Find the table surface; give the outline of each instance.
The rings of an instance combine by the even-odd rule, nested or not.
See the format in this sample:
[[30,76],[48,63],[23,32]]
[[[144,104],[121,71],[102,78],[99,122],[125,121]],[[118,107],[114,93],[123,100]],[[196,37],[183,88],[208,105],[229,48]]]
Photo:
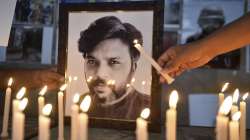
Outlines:
[[[135,132],[133,131],[117,130],[113,129],[93,128],[89,128],[88,136],[88,140],[135,140]],[[177,140],[215,140],[214,136],[215,136],[214,128],[200,127],[180,126],[182,127],[178,127],[177,136]],[[37,125],[37,120],[35,119],[27,119],[25,127],[25,135],[27,140],[37,140],[37,130],[38,132]],[[150,133],[149,136],[149,140],[164,140],[165,138],[165,133],[164,126],[162,126],[162,133]],[[57,127],[53,127],[51,130],[51,140],[57,140]],[[65,126],[65,130],[64,136],[65,134],[65,140],[70,140],[70,128],[69,126]],[[250,140],[250,130],[248,130],[247,133],[247,140]],[[9,134],[11,134],[11,130],[9,129]],[[2,125],[0,121],[0,123],[0,128]],[[11,128],[11,124],[8,127]]]
[[[91,128],[90,127],[89,132],[88,140],[135,140],[135,133],[132,131],[124,131],[111,129]],[[213,128],[197,127],[179,127],[178,129],[177,136],[178,140],[215,140],[214,135],[214,130]],[[150,133],[149,136],[149,140],[165,140],[165,134],[163,133]],[[51,131],[51,140],[57,140],[57,128],[53,128]],[[65,127],[65,140],[70,140],[70,127]],[[250,131],[248,131],[248,133],[247,140],[250,140]],[[30,140],[37,140],[37,137],[35,137]]]

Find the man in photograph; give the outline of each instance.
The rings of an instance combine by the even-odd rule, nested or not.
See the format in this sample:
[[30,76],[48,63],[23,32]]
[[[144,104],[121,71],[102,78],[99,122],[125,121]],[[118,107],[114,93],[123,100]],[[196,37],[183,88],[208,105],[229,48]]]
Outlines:
[[141,45],[143,43],[142,34],[138,29],[129,23],[124,23],[114,16],[107,16],[98,19],[92,23],[90,25],[87,29],[81,32],[80,38],[78,44],[79,50],[82,54],[84,58],[84,72],[86,81],[93,101],[89,113],[91,117],[98,117],[135,120],[139,116],[141,111],[150,105],[150,96],[144,93],[139,92],[130,84],[137,68],[137,63],[140,57],[140,53],[136,49],[133,42],[136,38]]

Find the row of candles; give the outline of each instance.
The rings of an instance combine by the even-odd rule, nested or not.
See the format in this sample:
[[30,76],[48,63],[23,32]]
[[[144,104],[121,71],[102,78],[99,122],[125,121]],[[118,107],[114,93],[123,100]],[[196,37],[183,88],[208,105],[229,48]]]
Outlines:
[[[246,140],[246,104],[245,100],[247,99],[248,93],[244,94],[240,103],[240,110],[237,104],[239,97],[240,93],[238,89],[235,90],[232,96],[225,97],[224,93],[230,83],[226,83],[223,87],[221,91],[218,96],[218,103],[219,107],[218,114],[216,118],[216,140],[228,140],[228,136],[232,140]],[[87,140],[88,117],[86,113],[91,103],[91,99],[89,95],[86,96],[81,103],[80,106],[78,104],[80,96],[79,94],[75,94],[73,98],[73,104],[71,108],[71,140]],[[24,125],[25,117],[23,111],[28,103],[28,99],[24,97],[26,91],[26,87],[22,87],[18,92],[15,99],[13,101],[13,113],[12,117],[13,125],[12,139],[15,140],[23,139],[24,134]],[[45,104],[44,96],[47,90],[47,86],[44,86],[39,93],[38,101],[39,123],[39,140],[47,140],[50,136],[49,132],[50,128],[50,121],[49,116],[52,109],[52,104]],[[177,114],[176,107],[178,99],[178,94],[176,90],[171,92],[169,99],[169,108],[166,112],[166,140],[176,140],[177,118]],[[58,93],[58,140],[64,140],[64,121],[63,92],[66,88],[68,84],[65,84],[60,87],[60,91]],[[8,84],[6,91],[5,100],[3,123],[1,137],[8,137],[8,125],[10,108],[11,94],[11,86],[14,79],[10,78]],[[137,140],[148,140],[147,123],[146,119],[150,116],[150,111],[147,107],[141,112],[141,116],[136,121],[137,127],[136,132],[137,136]],[[228,115],[231,110],[231,122]],[[132,82],[136,81],[133,78]]]
[[219,99],[218,103],[219,107],[218,114],[216,118],[216,139],[219,140],[229,140],[227,139],[234,140],[246,140],[246,100],[248,96],[248,93],[246,93],[242,96],[242,100],[241,100],[238,108],[238,102],[240,94],[239,89],[235,89],[235,90],[232,96],[227,96],[226,99],[224,93],[227,88],[229,84],[230,83],[225,83],[220,93],[219,94]]
[[[12,140],[24,140],[24,132],[25,116],[23,112],[26,107],[28,103],[28,98],[24,97],[26,92],[26,88],[22,87],[17,93],[15,98],[12,102],[12,136]],[[81,113],[77,113],[80,111],[78,105],[72,105],[72,120],[74,120],[74,123],[72,123],[72,128],[74,128],[72,132],[72,140],[87,140],[87,135],[88,117],[86,113],[87,112],[91,102],[91,98],[88,94],[83,100],[80,105]],[[52,104],[45,104],[45,100],[44,96],[47,90],[47,86],[44,86],[39,93],[38,102],[38,114],[39,112],[38,118],[39,130],[38,128],[39,133],[38,140],[50,140],[50,125],[51,121],[49,117],[52,110]],[[11,94],[11,86],[13,82],[13,78],[10,78],[8,84],[5,95],[5,101],[4,110],[3,123],[1,135],[2,138],[6,138],[9,137],[8,130],[9,116],[10,112]],[[58,140],[64,140],[64,122],[63,117],[64,119],[63,96],[63,92],[66,88],[68,84],[65,84],[60,87],[60,91],[58,93],[58,130],[59,128],[58,135]],[[80,95],[77,93],[74,97],[74,103],[77,103],[79,101]],[[75,133],[73,132],[81,129],[81,133]]]

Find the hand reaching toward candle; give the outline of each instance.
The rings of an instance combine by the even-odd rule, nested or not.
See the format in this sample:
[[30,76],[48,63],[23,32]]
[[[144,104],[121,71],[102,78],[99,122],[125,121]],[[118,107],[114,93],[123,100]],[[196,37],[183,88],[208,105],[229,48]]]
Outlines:
[[51,90],[57,89],[64,81],[64,77],[56,72],[54,69],[31,69],[33,70],[25,69],[2,69],[4,70],[0,70],[0,76],[2,79],[0,83],[0,88],[2,89],[6,88],[7,80],[9,77],[13,77],[14,81],[13,88],[18,88],[22,86],[26,86],[28,88],[39,88],[39,89],[45,85],[48,85],[48,89]]
[[[158,59],[158,63],[164,68],[163,72],[171,75],[172,76],[177,76],[186,70],[196,68],[201,66],[205,64],[210,60],[216,56],[245,46],[250,44],[250,12],[248,14],[242,17],[237,20],[213,33],[205,38],[195,42],[184,45],[172,47],[162,54],[162,56]],[[161,77],[161,82],[165,81]]]
[[[160,58],[158,59],[158,63],[164,68],[163,72],[165,73],[169,73],[170,76],[174,77],[179,75],[183,72],[189,69],[196,68],[205,64],[214,57],[210,56],[197,47],[199,46],[198,43],[193,43],[191,44],[180,46],[176,46],[172,47],[162,54]],[[161,82],[165,81],[163,80],[165,79],[161,78]]]
[[35,81],[34,87],[41,87],[45,85],[48,85],[48,89],[53,90],[53,89],[57,89],[62,85],[64,81],[64,77],[58,73],[57,74],[56,70],[52,69],[46,69],[42,70],[36,70],[32,72],[34,73],[33,80],[31,81]]

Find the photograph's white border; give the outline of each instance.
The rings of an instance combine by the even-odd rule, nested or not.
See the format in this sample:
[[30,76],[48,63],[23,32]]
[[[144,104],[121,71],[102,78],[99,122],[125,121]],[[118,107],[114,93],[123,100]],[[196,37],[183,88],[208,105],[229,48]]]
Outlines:
[[[83,76],[84,65],[83,67],[84,60],[81,53],[79,53],[78,48],[78,40],[80,36],[80,32],[88,27],[90,23],[97,19],[101,17],[108,16],[115,16],[119,18],[122,22],[126,22],[130,23],[136,27],[136,28],[142,32],[144,44],[143,44],[145,49],[148,53],[152,55],[152,50],[153,50],[152,46],[153,36],[153,11],[148,11],[125,11],[103,12],[104,11],[98,12],[89,12],[85,11],[79,12],[73,12],[69,13],[68,36],[68,42],[67,46],[68,46],[67,68],[66,75],[71,77],[78,76],[78,81],[73,81],[71,85],[67,88],[66,95],[66,116],[70,115],[70,107],[72,103],[72,99],[75,93],[83,94],[88,92],[88,88],[85,82],[84,75]],[[150,94],[151,90],[151,81],[152,77],[151,66],[146,60],[141,57],[138,63],[138,66],[135,75],[135,80],[134,87],[141,92]],[[141,85],[142,81],[146,81],[146,86],[144,87]]]

